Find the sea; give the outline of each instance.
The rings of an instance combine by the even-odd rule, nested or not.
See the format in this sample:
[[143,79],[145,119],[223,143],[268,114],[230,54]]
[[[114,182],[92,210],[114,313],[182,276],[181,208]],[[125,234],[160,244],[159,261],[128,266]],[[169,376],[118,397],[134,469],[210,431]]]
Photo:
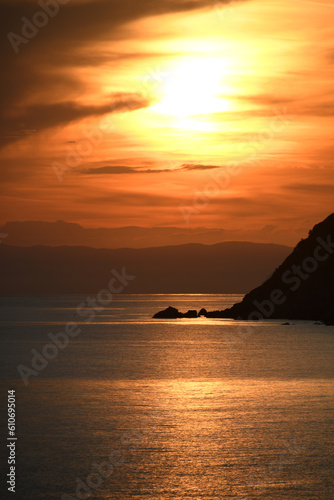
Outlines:
[[[1,297],[1,432],[2,499],[37,500],[41,499],[190,500],[254,499],[277,500],[334,500],[334,431],[333,420],[334,384],[334,327],[309,322],[273,320],[246,322],[222,319],[204,319],[154,320],[151,316],[170,305],[184,312],[190,309],[218,310],[228,307],[242,299],[242,295],[131,295],[119,294],[97,311],[84,295]],[[15,395],[14,436],[10,437],[7,425],[7,405],[8,391]],[[9,456],[10,448],[6,443],[14,444],[15,462],[15,493],[8,490]]]

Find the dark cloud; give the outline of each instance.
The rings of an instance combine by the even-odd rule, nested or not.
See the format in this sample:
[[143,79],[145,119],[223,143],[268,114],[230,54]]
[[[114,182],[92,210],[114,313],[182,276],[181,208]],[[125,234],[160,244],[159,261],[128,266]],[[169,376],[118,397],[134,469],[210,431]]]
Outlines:
[[[82,2],[69,1],[66,5],[60,5],[58,13],[54,17],[50,16],[47,25],[40,28],[39,37],[46,41],[63,46],[69,41],[72,45],[85,43],[97,40],[118,39],[122,37],[121,33],[114,33],[117,28],[131,22],[145,17],[170,13],[191,11],[205,7],[212,7],[212,0],[162,0],[158,2],[154,0],[143,0],[139,2],[135,0],[93,0]],[[37,2],[22,0],[17,2],[7,1],[0,1],[0,11],[5,15],[1,17],[0,27],[7,33],[11,31],[20,35],[23,23],[22,17],[32,20],[37,11],[42,10]],[[57,35],[61,35],[61,39],[56,40]],[[226,0],[221,5],[230,3]]]
[[158,169],[160,168],[153,169],[149,168],[144,169],[139,167],[121,166],[117,165],[111,166],[98,167],[80,170],[78,173],[88,175],[101,175],[99,174],[108,175],[131,174],[158,174],[167,172],[172,173],[176,171],[210,170],[223,167],[218,166],[205,165],[197,164],[184,164],[179,167],[167,169]]
[[277,106],[290,104],[295,103],[295,99],[282,96],[276,96],[268,94],[256,94],[254,95],[238,95],[236,99],[249,102],[260,105],[271,106]]
[[[28,41],[17,46],[18,54],[16,54],[8,37],[9,32],[22,37],[22,30],[26,22],[23,18],[33,21],[35,13],[42,9],[37,2],[24,0],[16,1],[1,1],[0,2],[1,65],[5,72],[2,76],[0,84],[0,115],[5,119],[28,98],[31,101],[47,88],[53,91],[55,96],[80,94],[84,87],[84,83],[76,80],[74,76],[58,75],[57,70],[65,65],[69,60],[76,66],[75,55],[79,50],[82,59],[78,61],[79,66],[86,60],[94,61],[93,42],[117,40],[127,35],[119,30],[127,23],[144,17],[166,13],[189,11],[204,7],[212,7],[212,0],[165,0],[157,2],[156,0],[99,0],[80,2],[70,2],[65,5],[59,5],[59,12],[53,17],[49,16],[47,24],[39,29]],[[87,54],[86,58],[82,55],[85,50]]]
[[121,52],[113,52],[99,53],[99,54],[83,51],[86,53],[68,53],[55,55],[53,61],[59,65],[71,67],[75,66],[78,67],[97,67],[101,65],[113,67],[115,63],[120,64],[130,61],[147,59],[148,60],[153,59],[157,60],[159,58],[177,57],[179,53],[168,52],[170,53],[162,52],[164,53],[154,52],[135,52],[131,53]]
[[[37,29],[37,33],[28,40],[24,27],[28,22],[33,21],[37,12],[42,10],[40,3],[33,0],[0,0],[1,65],[3,69],[0,85],[0,147],[46,128],[56,127],[82,118],[111,112],[105,102],[98,103],[95,107],[78,105],[76,101],[86,92],[89,84],[69,69],[84,66],[97,66],[101,64],[119,64],[121,60],[159,57],[154,52],[143,54],[134,49],[125,55],[112,50],[97,54],[95,48],[100,43],[111,42],[136,36],[127,23],[149,16],[191,11],[202,8],[213,8],[213,0],[121,0],[70,1],[64,5],[57,4],[59,8],[57,14],[47,16],[47,24]],[[137,109],[146,105],[138,98],[119,104],[119,109]],[[13,34],[26,37],[27,44],[13,41]],[[220,7],[229,4],[230,0],[219,1]],[[48,0],[42,0],[44,4],[48,4]]]
[[170,170],[146,169],[141,169],[128,166],[118,166],[109,166],[93,168],[85,169],[80,171],[81,174],[90,175],[111,175],[130,174],[153,173],[168,172]]
[[333,49],[329,51],[328,54],[328,59],[331,64],[334,64],[334,49]]
[[[304,98],[292,97],[285,95],[275,95],[263,93],[248,95],[238,95],[233,98],[236,100],[247,102],[255,106],[252,110],[237,111],[232,113],[218,113],[214,116],[218,122],[222,117],[233,120],[242,118],[250,115],[254,116],[263,117],[274,114],[275,110],[285,110],[288,115],[296,115],[307,116],[305,115],[324,117],[334,115],[334,97],[333,92],[329,92],[314,97],[312,104],[309,104]],[[310,76],[306,74],[296,75],[297,78],[302,76],[303,82]],[[282,80],[282,88],[286,88],[284,83]]]
[[327,117],[334,116],[334,100],[330,100],[328,101],[327,101],[308,106],[303,109],[300,114],[322,117]]
[[235,121],[249,118],[249,116],[263,118],[275,117],[276,111],[282,113],[282,118],[286,114],[287,118],[291,119],[297,116],[329,117],[334,116],[334,101],[332,97],[327,100],[318,101],[315,99],[314,104],[310,105],[305,104],[305,101],[294,99],[265,96],[264,95],[252,96],[238,96],[237,99],[249,102],[254,104],[254,108],[240,111],[217,113],[211,119],[217,122],[224,121]]
[[310,184],[304,183],[295,183],[293,184],[285,185],[284,188],[288,190],[295,191],[299,191],[311,194],[313,193],[324,194],[334,194],[334,184],[318,184],[314,183]]
[[182,166],[181,164],[180,170],[187,170],[191,171],[196,170],[210,170],[220,168],[222,168],[222,166],[209,165],[195,164],[183,164]]
[[64,102],[53,104],[41,104],[24,108],[20,114],[11,119],[8,118],[0,127],[1,138],[0,139],[0,146],[19,139],[27,135],[31,135],[38,131],[67,124],[86,117],[97,116],[124,111],[131,111],[148,106],[148,102],[138,95],[130,94],[115,97],[110,103],[97,106],[83,106],[73,102]]

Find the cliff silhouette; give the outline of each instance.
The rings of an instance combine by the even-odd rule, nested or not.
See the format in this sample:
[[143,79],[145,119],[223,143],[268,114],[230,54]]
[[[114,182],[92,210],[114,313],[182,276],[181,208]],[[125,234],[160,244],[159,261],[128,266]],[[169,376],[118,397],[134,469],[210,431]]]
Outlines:
[[[308,320],[321,321],[327,324],[334,324],[334,214],[332,214],[322,222],[316,225],[309,233],[308,238],[300,241],[292,252],[265,282],[247,294],[242,301],[228,309],[210,312],[204,311],[204,315],[209,318],[228,318],[244,320],[281,319]],[[167,317],[171,317],[172,309],[158,313],[160,317],[164,317],[164,312],[168,313]]]
[[224,311],[224,317],[247,319],[260,319],[264,318],[314,320],[323,321],[327,323],[333,323],[334,315],[334,214],[332,214],[322,222],[316,225],[309,233],[308,238],[300,241],[293,251],[275,271],[269,279],[246,295],[241,303],[236,304],[231,308]]

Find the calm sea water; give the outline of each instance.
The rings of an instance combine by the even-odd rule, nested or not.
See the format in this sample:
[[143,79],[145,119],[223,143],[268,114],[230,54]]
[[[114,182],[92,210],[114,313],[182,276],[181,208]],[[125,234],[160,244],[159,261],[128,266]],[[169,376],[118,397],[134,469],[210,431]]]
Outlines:
[[[10,297],[1,299],[1,340],[2,406],[6,405],[6,390],[15,388],[17,403],[17,494],[3,492],[1,497],[25,500],[80,498],[128,500],[145,499],[233,499],[328,500],[334,498],[333,392],[334,328],[306,322],[284,325],[282,321],[267,321],[260,324],[222,320],[153,320],[151,315],[171,304],[183,311],[205,307],[212,310],[229,306],[240,300],[242,296],[220,295],[119,295],[90,322],[77,314],[76,307],[87,298],[83,296]],[[29,377],[26,387],[17,371],[18,364],[31,368],[32,351],[41,353],[50,340],[48,334],[62,333],[67,322],[77,322],[82,331],[58,352],[51,348],[47,366]],[[6,438],[5,416],[3,412],[1,419],[1,436]],[[7,450],[2,446],[1,463],[6,465]]]

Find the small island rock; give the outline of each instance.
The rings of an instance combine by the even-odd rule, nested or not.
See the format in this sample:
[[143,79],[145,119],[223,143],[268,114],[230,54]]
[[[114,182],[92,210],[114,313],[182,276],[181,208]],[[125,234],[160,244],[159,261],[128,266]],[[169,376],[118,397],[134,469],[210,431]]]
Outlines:
[[160,311],[153,316],[154,319],[175,319],[183,317],[183,314],[178,311],[179,310],[170,306],[168,308],[162,311]]
[[182,315],[185,318],[196,318],[198,317],[197,312],[196,310],[189,310],[188,312]]
[[198,317],[197,312],[196,310],[190,310],[186,313],[182,313],[177,309],[170,306],[168,308],[155,314],[153,317],[155,319],[169,319],[190,318],[196,318]]

